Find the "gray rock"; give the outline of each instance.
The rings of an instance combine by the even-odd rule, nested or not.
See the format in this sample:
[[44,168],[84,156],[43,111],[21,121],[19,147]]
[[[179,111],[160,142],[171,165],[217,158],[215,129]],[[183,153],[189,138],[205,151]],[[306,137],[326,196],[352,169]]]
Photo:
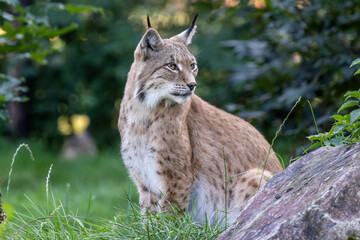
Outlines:
[[96,157],[98,152],[98,150],[96,144],[94,140],[91,136],[89,132],[86,131],[82,133],[74,135],[64,142],[64,144],[61,151],[61,157],[65,160],[71,160],[75,159],[80,156],[85,156]]
[[282,239],[286,240],[305,239],[334,240],[339,239],[360,239],[360,145],[350,146],[343,145],[338,147],[323,147],[302,157],[281,173],[273,177],[248,203],[237,219],[237,223],[220,235],[219,239],[263,240],[272,239]]

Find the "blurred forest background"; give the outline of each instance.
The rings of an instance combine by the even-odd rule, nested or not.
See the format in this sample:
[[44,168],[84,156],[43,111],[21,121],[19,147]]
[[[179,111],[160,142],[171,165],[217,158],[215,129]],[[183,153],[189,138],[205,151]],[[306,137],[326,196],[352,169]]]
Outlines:
[[[48,2],[38,1],[28,7],[34,18],[44,19],[57,30],[74,24],[78,28],[64,35],[51,37],[48,43],[53,54],[37,61],[20,61],[18,56],[11,56],[11,51],[1,58],[1,72],[10,72],[25,79],[24,85],[28,90],[24,95],[30,100],[25,103],[9,104],[13,122],[8,128],[2,123],[1,132],[13,137],[27,137],[44,141],[52,149],[59,149],[68,135],[76,131],[71,117],[75,115],[86,115],[90,121],[89,130],[100,149],[106,147],[116,147],[120,144],[117,126],[118,111],[126,80],[126,76],[133,58],[133,51],[146,28],[145,21],[146,14],[150,14],[152,23],[163,37],[169,37],[187,28],[193,15],[199,11],[198,30],[191,48],[197,57],[199,69],[197,94],[213,104],[243,117],[254,124],[270,139],[299,96],[311,101],[318,124],[323,128],[328,128],[331,121],[328,117],[340,106],[346,90],[359,89],[360,82],[353,78],[353,70],[348,68],[352,60],[360,56],[359,24],[360,20],[357,1],[316,1],[300,0],[266,1],[262,0],[242,1],[138,1],[82,1],[89,6],[100,7],[102,11],[87,11],[77,14],[57,9]],[[286,153],[291,154],[306,141],[305,136],[314,133],[315,127],[308,104],[304,100],[286,124],[282,134],[286,139]],[[76,0],[60,2],[76,4]]]
[[[146,28],[146,14],[150,16],[152,24],[164,39],[187,29],[193,16],[198,12],[197,31],[190,48],[196,55],[199,68],[197,94],[210,103],[246,119],[254,125],[271,141],[277,129],[299,97],[303,99],[285,124],[273,148],[286,160],[302,153],[302,148],[309,144],[306,136],[317,133],[309,105],[305,100],[309,100],[313,108],[318,126],[321,131],[329,129],[332,122],[330,118],[343,102],[346,91],[360,89],[359,77],[353,77],[354,69],[349,68],[352,61],[360,56],[360,0],[334,0],[269,0],[193,0],[189,1],[173,0],[128,1],[120,0],[95,0],[77,1],[22,1],[23,8],[16,8],[7,1],[1,0],[0,54],[0,105],[8,109],[11,121],[0,121],[1,156],[11,157],[15,150],[19,139],[29,139],[48,151],[59,153],[68,138],[86,131],[93,138],[100,153],[111,151],[118,155],[120,140],[117,128],[118,111],[128,72],[133,59],[133,52]],[[5,165],[0,177],[5,180],[9,162],[7,157]],[[2,109],[1,116],[6,119],[5,109]],[[22,23],[16,16],[24,16]],[[100,160],[107,161],[106,156]]]

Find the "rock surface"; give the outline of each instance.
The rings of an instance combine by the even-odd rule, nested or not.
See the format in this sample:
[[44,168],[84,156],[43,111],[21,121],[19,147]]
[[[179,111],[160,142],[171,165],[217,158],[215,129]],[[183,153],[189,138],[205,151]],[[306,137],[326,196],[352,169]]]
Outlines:
[[291,165],[283,172],[275,176],[252,198],[238,217],[236,225],[232,226],[218,237],[222,240],[229,239],[251,240],[284,239],[316,239],[327,240],[360,239],[360,144],[351,147],[344,145],[337,147],[324,147],[304,156]]
[[97,156],[98,150],[95,142],[88,131],[84,131],[84,132],[80,134],[76,134],[65,141],[61,151],[61,155],[64,160],[72,160],[80,156],[88,156],[93,157]]

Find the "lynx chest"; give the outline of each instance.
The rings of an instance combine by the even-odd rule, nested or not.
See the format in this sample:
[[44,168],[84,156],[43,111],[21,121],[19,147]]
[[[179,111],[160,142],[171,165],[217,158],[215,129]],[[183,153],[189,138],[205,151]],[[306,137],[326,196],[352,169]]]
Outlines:
[[149,124],[149,118],[144,111],[134,110],[136,111],[128,111],[126,117],[126,121],[123,128],[121,139],[121,152],[124,163],[135,182],[141,182],[154,193],[160,193],[161,189],[161,180],[157,172],[159,168],[157,160],[157,154],[154,147],[154,143],[152,134],[154,134],[154,129]]

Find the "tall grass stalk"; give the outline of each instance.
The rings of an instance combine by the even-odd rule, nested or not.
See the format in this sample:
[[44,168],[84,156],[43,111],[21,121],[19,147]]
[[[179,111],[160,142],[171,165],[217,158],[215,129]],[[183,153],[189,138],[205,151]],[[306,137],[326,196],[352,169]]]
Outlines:
[[[271,152],[271,150],[273,147],[274,143],[278,136],[278,135],[282,129],[282,128],[295,108],[296,108],[297,104],[301,101],[302,97],[300,96],[291,109],[284,120],[277,130],[268,150],[266,158],[262,163],[258,169],[258,173],[262,168],[262,174],[260,184],[261,185],[262,178],[265,176],[263,175],[267,161],[270,156]],[[228,181],[233,178],[247,173],[248,172],[243,172],[236,174],[226,179],[226,181]],[[285,169],[285,165],[283,160],[280,155],[277,154],[277,155],[280,159],[283,169]]]
[[88,217],[90,213],[91,206],[92,196],[92,188],[90,191],[90,195],[89,196],[87,209],[86,213],[86,217]]
[[282,129],[282,128],[295,108],[296,108],[297,104],[301,101],[302,97],[300,96],[291,109],[276,132],[274,138],[273,138],[269,148],[268,151],[267,157],[266,158],[263,162],[259,168],[259,170],[262,169],[263,165],[264,165],[264,170],[268,159],[269,158],[271,153],[271,149],[273,148],[274,143],[278,136],[278,135]]
[[[318,135],[319,133],[319,132],[315,116],[313,110],[312,106],[310,102],[310,101],[307,100],[308,104],[309,104],[312,115],[316,129]],[[321,148],[323,146],[322,142],[320,142],[321,144]]]
[[265,170],[266,164],[271,153],[271,149],[273,148],[274,143],[278,136],[278,135],[282,129],[282,128],[295,108],[296,108],[297,104],[301,101],[302,97],[300,96],[291,109],[276,132],[274,138],[273,138],[269,148],[268,151],[266,158],[260,166],[258,170],[258,173],[262,168],[262,173],[260,181],[259,186],[261,186],[261,183],[264,176],[264,172]]
[[127,220],[128,224],[130,222],[130,218],[129,218],[131,207],[131,203],[130,205],[131,201],[131,190],[132,190],[131,186],[131,182],[129,182],[129,191],[127,195],[128,199],[127,212],[128,215]]
[[46,178],[46,192],[47,204],[49,199],[48,193],[49,193],[48,189],[49,187],[50,175],[52,170],[53,164],[51,164]]
[[[227,205],[228,207],[227,198],[227,186],[228,188],[227,184],[228,180],[227,182],[227,170],[226,159],[225,155],[224,148],[222,149],[223,151],[224,167],[224,183],[225,187],[224,185],[225,191],[225,204],[224,208],[225,214],[225,226],[227,226],[227,218],[228,212]],[[219,220],[218,218],[217,221]]]
[[285,163],[281,155],[276,153],[277,157],[278,157],[283,168],[284,170],[285,168]]
[[21,143],[16,150],[15,154],[13,155],[11,165],[10,167],[8,180],[7,187],[6,196],[6,200],[5,202],[7,203],[9,188],[10,188],[11,178],[13,167],[16,157],[18,153],[21,148],[25,147],[25,149],[29,152],[31,160],[34,161],[36,160],[34,158],[32,152],[28,145],[24,143]]
[[65,199],[65,205],[64,203],[65,210],[68,210],[70,203],[70,192],[71,184],[69,182],[66,184]]

